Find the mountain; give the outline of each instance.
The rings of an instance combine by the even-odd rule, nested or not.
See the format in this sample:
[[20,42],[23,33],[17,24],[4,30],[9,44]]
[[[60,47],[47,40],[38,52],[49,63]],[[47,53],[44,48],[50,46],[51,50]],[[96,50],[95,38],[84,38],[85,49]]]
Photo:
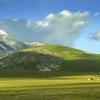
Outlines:
[[86,52],[79,50],[67,47],[58,45],[42,45],[37,47],[25,49],[19,52],[8,56],[0,60],[0,70],[6,70],[6,69],[11,71],[12,70],[13,72],[17,71],[23,73],[24,73],[24,71],[34,72],[35,71],[43,72],[46,71],[53,72],[51,71],[70,72],[100,72],[100,55],[86,53]]
[[44,43],[36,42],[21,42],[17,40],[13,37],[11,36],[6,32],[2,30],[0,30],[0,58],[4,57],[8,55],[19,51],[23,49],[36,46],[45,45]]
[[11,36],[6,32],[2,30],[0,30],[0,58],[8,55],[18,51],[24,48],[30,47],[28,46],[24,43],[17,40]]

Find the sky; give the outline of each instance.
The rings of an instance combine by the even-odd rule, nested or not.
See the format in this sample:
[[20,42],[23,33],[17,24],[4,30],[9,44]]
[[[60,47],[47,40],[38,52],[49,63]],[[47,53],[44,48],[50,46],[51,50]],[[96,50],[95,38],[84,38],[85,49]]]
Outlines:
[[36,41],[43,42],[53,44],[59,44],[68,46],[83,50],[88,52],[100,54],[100,29],[99,25],[100,19],[100,0],[0,0],[0,30],[6,31],[7,32],[11,35],[17,39],[21,41],[31,41],[29,42]]

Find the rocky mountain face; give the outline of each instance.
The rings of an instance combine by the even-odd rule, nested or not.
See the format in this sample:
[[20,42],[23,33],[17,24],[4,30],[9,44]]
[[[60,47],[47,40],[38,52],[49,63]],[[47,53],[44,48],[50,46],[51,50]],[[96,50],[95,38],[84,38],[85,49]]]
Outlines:
[[6,58],[2,59],[0,63],[0,68],[5,69],[7,68],[12,69],[24,69],[28,70],[30,69],[34,71],[46,71],[57,70],[61,63],[62,63],[63,59],[61,59],[61,58],[46,54],[34,52],[29,51],[31,52],[19,52],[11,55]]

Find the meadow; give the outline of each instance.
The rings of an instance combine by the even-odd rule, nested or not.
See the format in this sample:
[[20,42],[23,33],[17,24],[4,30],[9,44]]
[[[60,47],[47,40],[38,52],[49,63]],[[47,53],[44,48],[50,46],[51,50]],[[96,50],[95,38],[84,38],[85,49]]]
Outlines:
[[[24,78],[20,77],[12,78],[0,78],[0,100],[100,100],[100,80],[98,80],[99,75],[71,75],[73,76],[68,75],[66,76],[49,77],[41,78],[43,77],[37,78]],[[87,80],[91,78],[93,78],[93,80]]]

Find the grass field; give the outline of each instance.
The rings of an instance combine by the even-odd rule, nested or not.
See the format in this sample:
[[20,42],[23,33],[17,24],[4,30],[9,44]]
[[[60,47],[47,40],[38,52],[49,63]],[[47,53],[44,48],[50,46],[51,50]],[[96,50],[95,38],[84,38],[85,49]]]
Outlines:
[[[81,75],[79,76],[68,76],[45,78],[0,78],[0,100],[100,100],[100,80],[98,80],[96,79],[100,76],[94,75]],[[93,80],[88,80],[89,77],[93,77]]]

